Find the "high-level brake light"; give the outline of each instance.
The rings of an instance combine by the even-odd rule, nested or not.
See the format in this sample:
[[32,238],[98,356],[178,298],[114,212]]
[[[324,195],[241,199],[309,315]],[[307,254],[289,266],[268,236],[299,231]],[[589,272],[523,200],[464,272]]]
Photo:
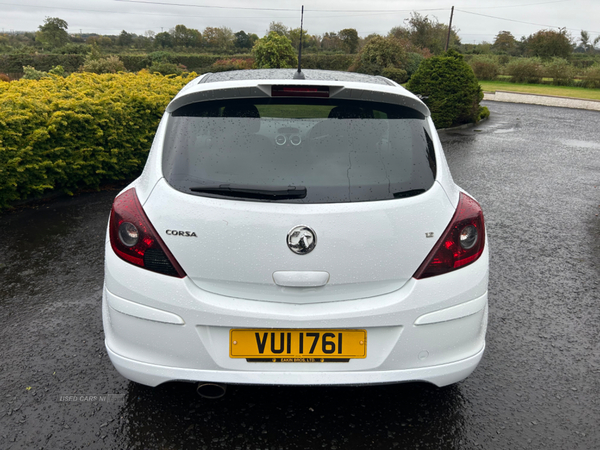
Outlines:
[[272,97],[320,97],[325,98],[329,97],[329,86],[272,86],[271,91]]

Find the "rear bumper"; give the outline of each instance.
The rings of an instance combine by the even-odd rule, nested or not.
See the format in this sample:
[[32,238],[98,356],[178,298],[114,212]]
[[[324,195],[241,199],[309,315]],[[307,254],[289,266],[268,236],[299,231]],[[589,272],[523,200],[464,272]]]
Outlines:
[[282,370],[275,372],[251,371],[235,372],[229,371],[189,369],[163,366],[137,361],[119,355],[111,350],[107,343],[106,348],[111,361],[119,373],[126,378],[145,385],[154,386],[170,381],[194,381],[215,382],[229,384],[307,385],[359,385],[382,384],[421,381],[429,382],[440,387],[458,382],[469,376],[475,369],[483,356],[484,348],[472,356],[463,360],[437,366],[400,370],[357,372],[344,371],[340,372],[299,372],[293,371],[293,364],[289,371]]
[[[397,291],[384,295],[356,300],[306,304],[290,304],[245,300],[222,296],[201,290],[189,280],[164,276],[135,267],[119,259],[108,247],[105,283],[103,294],[103,317],[106,347],[113,365],[124,377],[142,384],[153,386],[170,381],[203,381],[235,384],[344,385],[377,384],[422,381],[441,386],[461,381],[475,369],[484,352],[488,310],[487,301],[488,265],[487,249],[478,261],[464,268],[441,276],[420,280],[412,279]],[[343,363],[321,363],[253,362],[229,357],[229,332],[231,328],[287,329],[365,329],[367,333],[367,357]]]

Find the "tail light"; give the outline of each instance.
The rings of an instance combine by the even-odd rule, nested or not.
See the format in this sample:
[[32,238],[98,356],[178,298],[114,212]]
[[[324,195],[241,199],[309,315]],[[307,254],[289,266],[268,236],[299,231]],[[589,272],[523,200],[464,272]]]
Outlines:
[[472,263],[480,257],[484,249],[485,241],[485,231],[483,214],[480,205],[472,198],[461,192],[457,209],[450,223],[443,234],[422,264],[412,277],[420,279],[447,273]]
[[116,254],[122,259],[137,266],[163,274],[183,278],[186,274],[166,246],[148,219],[138,199],[135,188],[132,188],[120,195],[114,200],[109,223],[109,233],[111,246]]

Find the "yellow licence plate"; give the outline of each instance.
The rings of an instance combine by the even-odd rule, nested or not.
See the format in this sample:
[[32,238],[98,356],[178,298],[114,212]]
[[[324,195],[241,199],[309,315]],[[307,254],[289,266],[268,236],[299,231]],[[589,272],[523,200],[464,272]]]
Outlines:
[[331,330],[315,329],[311,330],[297,329],[230,329],[230,358],[246,358],[250,360],[265,360],[277,362],[323,362],[361,358],[366,358],[366,330]]

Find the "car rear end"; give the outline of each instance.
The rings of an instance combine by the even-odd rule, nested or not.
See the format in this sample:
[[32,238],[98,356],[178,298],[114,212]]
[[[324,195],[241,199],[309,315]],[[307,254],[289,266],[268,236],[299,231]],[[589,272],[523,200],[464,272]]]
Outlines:
[[209,74],[191,83],[170,103],[158,131],[143,175],[115,199],[107,235],[103,314],[108,354],[119,372],[133,381],[153,386],[172,380],[260,384],[360,384],[425,381],[441,386],[462,380],[474,370],[484,351],[487,320],[488,253],[481,207],[453,183],[429,111],[418,99],[388,79],[357,75],[305,70],[306,80],[292,80],[293,70]]

